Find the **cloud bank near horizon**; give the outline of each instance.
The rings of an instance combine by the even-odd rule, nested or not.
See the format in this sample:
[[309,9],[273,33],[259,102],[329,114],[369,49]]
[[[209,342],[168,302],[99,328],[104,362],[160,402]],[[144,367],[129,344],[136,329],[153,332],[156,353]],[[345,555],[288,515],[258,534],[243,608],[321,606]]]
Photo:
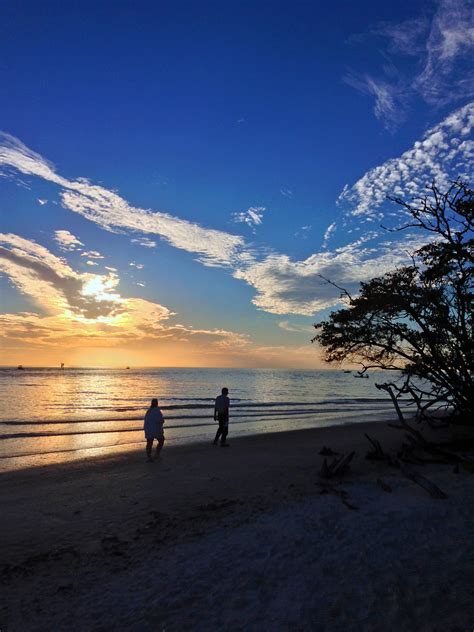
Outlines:
[[0,233],[0,270],[17,288],[24,295],[30,298],[40,309],[42,313],[24,312],[17,314],[5,314],[0,318],[5,330],[1,334],[6,338],[22,336],[24,342],[50,344],[62,341],[66,344],[76,344],[80,338],[89,345],[116,345],[127,341],[171,339],[183,342],[196,338],[220,349],[232,345],[245,346],[248,341],[247,336],[221,329],[197,329],[167,322],[176,314],[161,304],[137,298],[124,298],[118,291],[120,279],[116,272],[110,272],[106,275],[75,272],[64,258],[56,256],[47,249],[34,241],[25,239],[17,235]]

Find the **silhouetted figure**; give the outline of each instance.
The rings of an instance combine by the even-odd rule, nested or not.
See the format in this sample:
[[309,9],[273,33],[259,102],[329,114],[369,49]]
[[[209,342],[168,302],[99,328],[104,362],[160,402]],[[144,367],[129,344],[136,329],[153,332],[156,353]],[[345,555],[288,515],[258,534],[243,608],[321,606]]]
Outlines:
[[151,402],[151,405],[145,416],[144,423],[144,429],[146,441],[146,452],[148,461],[152,461],[152,448],[154,439],[158,439],[158,444],[156,450],[156,455],[158,458],[164,443],[164,436],[163,429],[164,419],[161,411],[158,405],[158,401],[155,397]]
[[221,392],[222,394],[215,399],[214,420],[218,421],[219,425],[214,441],[214,445],[218,445],[219,438],[221,438],[221,447],[228,447],[226,440],[228,434],[229,414],[230,400],[228,396],[228,389],[224,387]]

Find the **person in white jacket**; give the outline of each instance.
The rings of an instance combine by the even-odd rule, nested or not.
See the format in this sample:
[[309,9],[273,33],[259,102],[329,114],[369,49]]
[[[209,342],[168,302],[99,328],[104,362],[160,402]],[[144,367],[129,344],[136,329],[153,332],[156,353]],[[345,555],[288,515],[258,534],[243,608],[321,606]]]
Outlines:
[[163,425],[165,421],[158,405],[158,401],[155,397],[151,402],[151,405],[145,416],[144,423],[144,428],[146,443],[146,452],[148,461],[152,461],[152,452],[153,442],[155,438],[159,441],[156,450],[156,455],[158,458],[164,443]]

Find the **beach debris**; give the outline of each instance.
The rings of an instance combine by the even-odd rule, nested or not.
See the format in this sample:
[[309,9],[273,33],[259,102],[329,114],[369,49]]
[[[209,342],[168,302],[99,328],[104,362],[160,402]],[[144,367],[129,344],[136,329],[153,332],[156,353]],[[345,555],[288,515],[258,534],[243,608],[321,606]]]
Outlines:
[[371,437],[366,433],[364,433],[366,437],[372,446],[373,449],[368,452],[365,458],[369,460],[380,461],[385,461],[389,462],[392,458],[384,452],[379,441]]
[[382,490],[388,493],[392,493],[392,489],[390,485],[389,485],[381,479],[379,478],[377,479],[377,483],[381,488]]
[[323,456],[337,456],[341,454],[332,450],[332,449],[325,446],[322,446],[324,447],[320,450],[319,454]]
[[422,475],[403,464],[400,464],[400,471],[402,475],[423,488],[429,493],[432,498],[439,499],[446,499],[447,495],[437,486],[432,482]]
[[319,475],[322,478],[328,479],[345,474],[349,469],[349,465],[355,454],[355,450],[347,455],[343,455],[336,457],[328,464],[326,457],[324,460]]

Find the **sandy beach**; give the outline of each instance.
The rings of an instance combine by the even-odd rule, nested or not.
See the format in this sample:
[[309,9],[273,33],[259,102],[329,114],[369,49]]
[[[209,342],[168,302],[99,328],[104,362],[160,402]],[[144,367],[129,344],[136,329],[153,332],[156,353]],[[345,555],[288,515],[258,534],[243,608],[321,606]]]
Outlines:
[[[387,465],[365,460],[368,447],[365,432],[381,441],[385,449],[395,451],[402,440],[400,432],[382,423],[367,423],[235,438],[228,450],[210,443],[166,447],[160,460],[147,464],[143,451],[3,474],[0,479],[2,521],[0,534],[2,593],[0,630],[200,630],[467,631],[474,627],[474,506],[473,475],[461,469],[457,474],[450,465],[431,464],[418,468],[448,496],[440,501]],[[327,484],[318,475],[323,459],[319,452],[324,445],[340,453],[357,450],[349,474]],[[378,478],[390,487],[390,492],[382,490]]]

